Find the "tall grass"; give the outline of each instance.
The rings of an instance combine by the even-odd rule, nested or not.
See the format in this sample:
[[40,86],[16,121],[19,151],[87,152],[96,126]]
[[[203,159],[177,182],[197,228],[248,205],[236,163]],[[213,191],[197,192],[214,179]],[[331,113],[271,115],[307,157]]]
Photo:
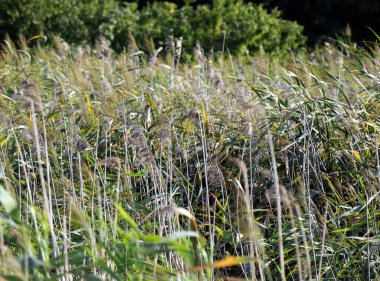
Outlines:
[[132,45],[127,53],[115,55],[105,41],[100,41],[96,49],[74,49],[58,39],[55,48],[28,49],[26,43],[16,46],[8,40],[3,43],[0,64],[0,277],[6,280],[195,280],[378,280],[380,163],[379,158],[379,55],[344,45],[322,47],[307,55],[297,54],[291,60],[279,62],[261,55],[243,61],[205,56],[203,50],[197,46],[194,64],[181,64],[181,40],[173,40],[166,54],[159,57],[157,51],[149,61]]

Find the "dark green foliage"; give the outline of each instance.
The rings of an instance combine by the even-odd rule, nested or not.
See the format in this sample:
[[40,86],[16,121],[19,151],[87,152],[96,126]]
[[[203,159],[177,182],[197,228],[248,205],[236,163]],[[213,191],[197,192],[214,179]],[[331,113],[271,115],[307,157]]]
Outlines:
[[[246,54],[250,52],[263,51],[273,55],[284,55],[289,49],[301,46],[305,39],[302,35],[302,27],[292,22],[281,20],[278,10],[269,15],[262,7],[251,3],[245,5],[242,1],[214,0],[213,6],[205,5],[200,5],[195,8],[188,5],[178,8],[174,3],[164,2],[156,2],[142,9],[138,17],[138,24],[132,25],[119,25],[129,21],[131,4],[125,7],[124,17],[116,21],[116,28],[113,28],[113,36],[120,39],[113,41],[113,47],[118,48],[126,45],[128,38],[124,35],[124,42],[122,36],[130,30],[138,42],[144,42],[147,37],[152,38],[158,47],[165,46],[168,36],[172,35],[177,38],[183,37],[183,47],[190,54],[197,40],[205,50],[222,51],[224,38],[226,47],[234,54]],[[137,12],[134,5],[134,11]]]
[[103,23],[109,20],[109,16],[111,11],[116,9],[117,6],[115,1],[96,0],[87,0],[83,1],[69,0],[62,1],[56,0],[39,0],[33,1],[23,0],[19,1],[5,0],[0,2],[0,35],[3,39],[6,33],[14,38],[21,34],[25,35],[27,38],[37,35],[43,34],[50,36],[54,34],[59,36],[71,43],[81,44],[86,42],[93,43],[99,36],[99,26]]
[[155,2],[139,10],[137,3],[121,3],[117,1],[100,1],[94,0],[78,1],[74,0],[60,1],[56,0],[20,1],[3,0],[0,5],[0,36],[4,37],[7,32],[14,38],[21,33],[28,38],[36,35],[43,34],[48,36],[57,35],[72,44],[94,43],[99,36],[105,36],[116,50],[121,51],[128,46],[131,34],[135,37],[139,47],[146,51],[152,52],[152,43],[147,46],[146,42],[153,42],[146,39],[152,39],[156,48],[165,46],[169,37],[183,38],[183,48],[190,55],[197,40],[205,50],[222,51],[224,39],[226,48],[236,55],[262,51],[272,55],[284,55],[292,48],[297,48],[303,44],[302,27],[294,23],[280,19],[280,14],[277,10],[269,14],[260,6],[250,3],[246,4],[239,0],[222,0],[214,1],[212,5],[199,5],[195,7],[188,5],[178,7],[175,3],[165,2]]

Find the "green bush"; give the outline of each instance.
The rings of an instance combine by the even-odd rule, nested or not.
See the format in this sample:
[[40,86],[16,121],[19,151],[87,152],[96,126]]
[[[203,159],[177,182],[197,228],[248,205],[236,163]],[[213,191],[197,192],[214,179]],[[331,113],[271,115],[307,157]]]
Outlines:
[[113,9],[110,14],[110,18],[109,21],[102,24],[99,29],[102,35],[110,41],[112,42],[112,47],[118,51],[122,51],[128,44],[128,33],[137,30],[138,23],[140,14],[139,16],[138,5],[135,3],[126,3],[118,9]]
[[266,12],[262,6],[237,0],[215,0],[212,5],[199,5],[195,7],[188,5],[180,7],[173,3],[167,2],[154,2],[138,11],[138,3],[122,3],[117,1],[93,0],[80,1],[74,0],[61,1],[57,0],[17,1],[3,0],[0,5],[0,28],[14,36],[21,32],[27,37],[43,33],[47,35],[57,35],[72,44],[93,43],[100,36],[104,36],[111,42],[114,49],[121,52],[128,44],[129,34],[133,35],[140,46],[144,51],[144,43],[147,38],[152,40],[157,47],[164,47],[170,35],[176,38],[182,37],[184,51],[191,55],[196,41],[200,42],[203,48],[207,51],[213,50],[217,52],[222,50],[223,40],[230,52],[237,55],[263,51],[271,55],[285,55],[289,49],[301,46],[305,41],[302,35],[302,27],[292,22],[281,20],[279,11],[274,11],[270,14]]
[[99,26],[103,23],[110,20],[109,15],[111,11],[117,9],[117,2],[104,0],[86,0],[82,1],[72,0],[36,0],[32,1],[26,0],[15,1],[9,0],[0,1],[0,35],[4,38],[6,32],[14,38],[21,34],[25,35],[27,38],[37,35],[44,34],[48,36],[57,35],[70,43],[81,44],[86,42],[93,43],[99,36]]
[[[184,49],[187,53],[191,53],[197,40],[199,41],[205,50],[222,51],[224,37],[226,46],[234,54],[245,54],[253,52],[262,51],[272,55],[284,55],[289,49],[301,46],[306,41],[302,34],[302,27],[293,22],[280,19],[280,13],[275,10],[269,15],[262,6],[237,0],[219,0],[210,5],[199,5],[195,8],[189,5],[178,8],[174,3],[164,2],[155,2],[138,12],[134,6],[129,5],[125,6],[116,23],[117,28],[111,27],[113,31],[111,39],[115,48],[127,45],[127,32],[131,32],[138,42],[144,42],[146,37],[152,38],[157,46],[164,46],[169,36],[182,37]],[[129,24],[132,13],[138,24]]]

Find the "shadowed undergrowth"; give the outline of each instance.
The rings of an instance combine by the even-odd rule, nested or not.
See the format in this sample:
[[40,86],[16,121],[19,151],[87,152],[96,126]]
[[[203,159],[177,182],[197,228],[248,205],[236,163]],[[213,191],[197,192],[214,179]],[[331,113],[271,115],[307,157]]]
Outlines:
[[153,56],[147,62],[132,45],[129,53],[115,55],[103,40],[95,50],[71,49],[58,41],[56,48],[30,50],[24,45],[18,49],[8,40],[3,44],[0,65],[0,277],[11,280],[203,280],[315,280],[332,280],[378,278],[379,156],[379,62],[377,53],[369,54],[349,46],[319,48],[309,57],[299,55],[282,64],[259,55],[243,62],[232,59],[206,58],[200,46],[195,49],[196,60],[191,64],[180,64],[180,50],[175,50],[164,58]]

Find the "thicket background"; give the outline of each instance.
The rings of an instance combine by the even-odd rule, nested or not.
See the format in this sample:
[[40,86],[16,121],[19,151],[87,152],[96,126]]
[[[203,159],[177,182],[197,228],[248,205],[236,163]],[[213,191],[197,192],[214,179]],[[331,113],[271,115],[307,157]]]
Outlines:
[[29,38],[41,35],[49,42],[53,35],[57,35],[73,45],[94,44],[100,36],[105,37],[116,51],[121,52],[130,44],[132,34],[140,49],[153,53],[158,49],[167,47],[169,37],[183,38],[182,48],[187,53],[191,53],[197,40],[207,52],[218,52],[228,48],[232,54],[245,55],[260,52],[264,52],[270,55],[282,56],[292,49],[302,47],[306,41],[311,46],[317,41],[344,31],[347,24],[351,25],[352,39],[357,41],[374,39],[374,34],[368,29],[369,25],[375,30],[379,27],[380,22],[377,16],[380,8],[376,1],[326,1],[278,1],[274,0],[260,1],[223,0],[211,1],[154,1],[88,0],[82,1],[70,0],[64,1],[52,0],[20,1],[4,0],[0,2],[0,41],[8,34],[14,41],[21,34]]
[[[352,40],[359,42],[366,40],[374,40],[374,36],[369,27],[375,30],[380,30],[380,2],[375,0],[330,0],[328,1],[320,0],[253,0],[251,1],[244,1],[246,4],[250,2],[264,5],[265,9],[269,11],[276,9],[280,10],[282,14],[282,18],[297,22],[304,27],[304,33],[308,39],[308,44],[311,46],[329,36],[335,36],[337,32],[343,32],[348,22],[352,30]],[[212,4],[213,0],[202,0],[200,1],[191,1],[191,5]],[[173,2],[179,5],[183,5],[189,1],[178,0]],[[139,1],[141,7],[155,1]]]
[[3,0],[0,5],[0,39],[4,39],[7,33],[13,40],[17,38],[20,33],[29,38],[44,34],[48,40],[54,35],[58,35],[70,44],[79,45],[86,43],[92,44],[101,36],[105,37],[116,51],[123,51],[131,42],[131,34],[142,49],[153,53],[160,47],[165,48],[168,44],[168,37],[183,38],[183,50],[192,53],[196,40],[200,42],[206,51],[222,51],[224,46],[228,47],[232,54],[248,54],[254,52],[262,52],[280,56],[286,53],[288,49],[302,46],[306,39],[302,35],[302,27],[294,22],[282,20],[278,11],[267,12],[262,6],[237,0],[219,0],[212,3],[195,5],[189,1],[181,3],[154,1],[150,3],[135,1],[128,2],[114,0],[108,1],[98,0],[74,1],[76,0],[61,1],[55,0],[19,1]]

